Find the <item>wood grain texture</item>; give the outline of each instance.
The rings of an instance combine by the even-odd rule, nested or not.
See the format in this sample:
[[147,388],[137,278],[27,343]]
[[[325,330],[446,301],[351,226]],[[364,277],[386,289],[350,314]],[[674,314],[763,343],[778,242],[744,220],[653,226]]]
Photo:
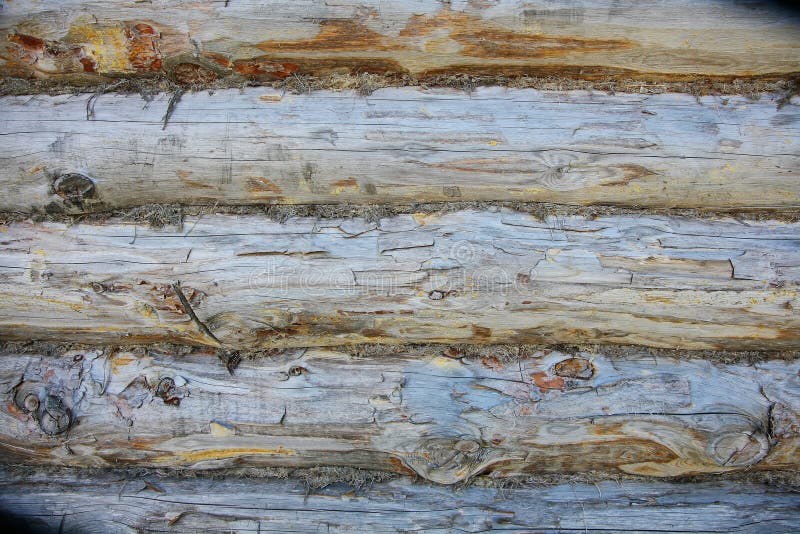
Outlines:
[[1,75],[50,77],[111,74],[145,75],[165,71],[189,83],[232,73],[255,79],[279,79],[294,74],[324,74],[332,72],[390,72],[417,75],[466,73],[533,74],[563,74],[582,77],[640,74],[665,77],[680,75],[746,76],[800,71],[800,18],[796,12],[783,9],[775,3],[733,3],[717,0],[704,2],[643,0],[621,4],[612,0],[531,2],[516,0],[466,1],[406,0],[392,3],[373,0],[348,0],[333,2],[281,0],[268,5],[252,0],[197,2],[178,0],[143,2],[132,0],[98,1],[28,0],[7,3],[0,26]]
[[208,215],[188,219],[182,228],[148,229],[137,224],[114,222],[84,224],[16,223],[0,228],[0,336],[7,339],[36,339],[93,343],[143,343],[170,341],[228,348],[329,346],[359,343],[468,342],[477,343],[610,343],[698,349],[763,350],[800,348],[800,298],[797,287],[800,270],[800,223],[679,219],[661,216],[551,217],[544,221],[520,212],[500,210],[394,216],[380,220],[295,218],[281,224],[258,216]]
[[6,353],[0,360],[0,381],[5,398],[0,409],[0,447],[5,462],[84,467],[176,467],[199,470],[227,467],[288,467],[341,466],[399,472],[448,485],[485,473],[497,478],[529,473],[565,473],[593,471],[661,476],[797,468],[800,439],[800,362],[770,361],[751,366],[714,364],[698,360],[683,361],[644,354],[612,358],[599,354],[545,351],[515,362],[492,356],[451,358],[440,352],[353,357],[337,351],[293,349],[276,353],[270,358],[243,362],[233,376],[210,354],[199,351],[184,356],[152,350],[147,354],[95,349],[50,357]]
[[563,532],[666,532],[787,533],[799,530],[797,491],[786,488],[726,482],[691,484],[608,482],[497,490],[472,487],[455,492],[445,488],[396,480],[356,492],[339,486],[307,494],[306,488],[296,481],[175,479],[148,477],[125,481],[112,475],[72,476],[25,476],[14,480],[4,473],[0,486],[0,509],[32,529],[63,533],[196,532],[484,532],[488,531]]
[[[471,94],[443,89],[398,88],[381,90],[369,97],[326,91],[294,96],[265,88],[184,94],[164,126],[171,95],[160,95],[149,103],[134,95],[74,95],[1,98],[0,183],[4,189],[0,210],[59,209],[76,212],[130,207],[150,202],[213,204],[392,202],[474,200],[539,201],[562,203],[729,210],[741,208],[788,208],[800,206],[800,116],[796,100],[778,110],[773,97],[752,101],[742,97],[696,97],[674,94],[642,95],[502,89],[481,88]],[[76,174],[85,176],[86,188],[62,180]]]

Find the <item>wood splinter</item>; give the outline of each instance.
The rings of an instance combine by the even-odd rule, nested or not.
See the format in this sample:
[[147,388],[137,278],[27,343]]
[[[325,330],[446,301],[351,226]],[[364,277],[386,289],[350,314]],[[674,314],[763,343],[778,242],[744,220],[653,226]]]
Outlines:
[[203,333],[209,337],[215,342],[217,346],[222,346],[222,344],[219,340],[210,330],[204,322],[200,320],[194,311],[189,301],[185,296],[180,287],[180,281],[178,281],[171,284],[171,285],[179,300],[184,310],[196,324],[201,331]]

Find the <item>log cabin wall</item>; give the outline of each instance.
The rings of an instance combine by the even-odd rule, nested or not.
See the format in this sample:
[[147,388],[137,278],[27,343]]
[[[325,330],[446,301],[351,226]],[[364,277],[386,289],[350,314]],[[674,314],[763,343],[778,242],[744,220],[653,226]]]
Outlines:
[[797,472],[800,455],[800,135],[800,13],[778,3],[452,0],[369,1],[119,0],[100,2],[13,0],[0,10],[0,392],[0,508],[4,527],[36,532],[225,531],[685,531],[788,532],[800,529]]

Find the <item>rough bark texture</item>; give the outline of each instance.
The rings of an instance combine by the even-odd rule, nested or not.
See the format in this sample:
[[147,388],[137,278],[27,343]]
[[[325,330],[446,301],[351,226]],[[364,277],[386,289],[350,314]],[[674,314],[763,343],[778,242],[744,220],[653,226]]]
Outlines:
[[23,476],[15,485],[6,474],[0,476],[0,508],[23,525],[35,531],[74,533],[183,532],[484,532],[488,531],[579,532],[664,532],[786,533],[800,530],[797,492],[786,488],[724,482],[709,482],[695,485],[633,482],[561,485],[549,487],[496,490],[473,487],[454,492],[447,488],[412,483],[407,479],[383,483],[361,491],[339,486],[310,492],[298,481],[256,480],[183,480],[146,476],[136,479],[96,473],[90,476],[48,474]]
[[498,200],[720,210],[800,207],[799,117],[797,101],[777,109],[775,97],[753,101],[743,97],[695,97],[688,95],[617,95],[494,88],[480,88],[471,94],[445,89],[394,88],[381,90],[366,98],[353,94],[322,91],[297,96],[265,88],[184,94],[179,101],[165,93],[146,103],[139,95],[95,94],[1,98],[4,121],[0,124],[3,195],[0,210],[25,212],[34,209],[75,213],[131,207],[151,202],[201,204],[316,203]]
[[107,467],[123,466],[178,467],[196,470],[248,466],[309,467],[325,465],[392,471],[443,484],[459,483],[481,473],[501,477],[531,473],[567,473],[587,471],[662,476],[754,470],[791,469],[796,465],[800,435],[800,396],[798,392],[800,362],[766,361],[753,366],[716,364],[639,355],[611,358],[598,354],[543,351],[517,362],[490,355],[479,358],[460,357],[452,351],[431,351],[424,355],[387,354],[357,359],[339,352],[298,349],[275,353],[271,358],[243,362],[232,376],[207,353],[75,351],[56,357],[11,353],[0,358],[0,389],[7,395],[0,410],[0,447],[7,462],[60,466]]
[[563,0],[541,4],[518,1],[456,1],[412,0],[388,3],[372,0],[329,2],[282,0],[268,5],[252,0],[221,1],[200,3],[183,0],[148,2],[121,0],[99,2],[32,0],[7,3],[0,27],[2,75],[34,76],[46,78],[85,77],[90,82],[106,74],[144,76],[165,72],[182,83],[203,83],[231,74],[254,80],[274,80],[297,74],[388,72],[418,76],[468,73],[539,74],[585,77],[614,76],[670,79],[679,76],[746,76],[800,72],[800,26],[797,14],[773,4],[734,4],[722,1],[641,1],[622,4],[609,0],[578,2]]
[[206,215],[186,221],[183,228],[148,229],[132,223],[64,224],[15,223],[1,228],[0,333],[6,339],[128,343],[171,341],[229,348],[326,346],[359,343],[458,342],[493,343],[609,343],[697,349],[772,350],[800,348],[797,281],[800,274],[800,224],[639,216],[550,218],[544,222],[524,213],[501,210],[495,212],[465,211],[442,215],[404,215],[372,222],[361,219],[291,219],[283,224],[255,216]]

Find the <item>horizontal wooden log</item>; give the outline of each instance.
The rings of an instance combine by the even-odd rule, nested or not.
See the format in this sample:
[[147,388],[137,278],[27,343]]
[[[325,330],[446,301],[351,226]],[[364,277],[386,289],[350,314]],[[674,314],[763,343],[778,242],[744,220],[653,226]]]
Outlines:
[[686,484],[627,482],[606,482],[497,490],[473,487],[454,492],[446,488],[395,480],[355,492],[339,486],[309,493],[298,481],[260,480],[221,480],[144,477],[132,480],[110,474],[96,473],[90,476],[51,475],[4,476],[0,484],[0,508],[6,515],[7,523],[37,531],[73,533],[186,532],[448,532],[524,531],[543,532],[667,532],[786,533],[800,530],[796,490],[745,483],[717,482]]
[[676,94],[642,95],[502,89],[481,88],[471,94],[443,89],[398,88],[381,90],[369,97],[326,91],[295,96],[264,88],[186,94],[177,103],[164,93],[148,103],[136,95],[74,95],[1,98],[0,183],[4,189],[0,210],[26,211],[32,209],[79,212],[136,206],[144,203],[241,204],[282,203],[367,203],[472,200],[536,201],[563,203],[725,210],[748,208],[790,208],[800,206],[800,122],[797,101],[778,110],[774,97],[754,101],[741,97],[697,97]]
[[800,71],[800,16],[773,3],[735,4],[720,0],[700,2],[643,0],[621,4],[612,0],[581,2],[561,0],[538,4],[516,0],[496,2],[413,0],[386,3],[369,0],[330,2],[283,0],[266,5],[255,0],[217,1],[200,3],[183,0],[144,2],[133,0],[96,1],[26,0],[6,4],[0,26],[2,75],[53,77],[75,75],[122,74],[144,75],[165,71],[184,83],[201,82],[231,73],[260,80],[282,79],[292,74],[324,74],[332,72],[389,72],[416,75],[450,74],[468,72],[508,74],[563,74],[588,77],[640,74],[666,77],[678,75],[746,76]]
[[243,362],[233,376],[211,354],[196,352],[183,356],[168,352],[71,351],[59,357],[7,353],[0,360],[0,384],[6,398],[0,407],[0,448],[4,462],[44,465],[107,467],[128,466],[203,469],[264,466],[283,467],[344,466],[411,474],[436,483],[452,484],[482,473],[497,477],[534,473],[569,473],[587,471],[662,476],[798,468],[800,437],[800,361],[766,361],[753,366],[716,364],[698,360],[683,361],[644,354],[610,358],[600,354],[541,351],[518,361],[507,361],[488,351],[482,356],[460,356],[450,351],[354,357],[336,351],[292,349],[263,359]]
[[328,346],[359,343],[463,342],[490,343],[610,343],[698,349],[761,350],[800,348],[800,297],[796,286],[800,277],[800,223],[701,220],[652,216],[552,217],[543,222],[528,214],[503,210],[394,216],[373,223],[363,219],[294,218],[282,224],[257,216],[207,215],[188,219],[182,228],[149,229],[133,223],[113,222],[72,225],[22,222],[0,227],[0,335],[6,339],[125,343],[171,341],[228,348]]

